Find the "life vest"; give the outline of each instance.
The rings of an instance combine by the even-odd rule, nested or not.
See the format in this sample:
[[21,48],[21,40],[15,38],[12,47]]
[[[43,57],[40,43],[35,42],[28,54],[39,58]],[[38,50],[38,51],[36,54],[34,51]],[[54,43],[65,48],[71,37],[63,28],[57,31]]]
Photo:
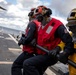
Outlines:
[[[38,40],[37,41],[38,45],[39,45],[49,50],[52,50],[53,49],[60,43],[61,39],[56,37],[55,38],[55,33],[57,29],[60,25],[63,25],[60,21],[53,18],[52,19],[42,30],[42,27],[40,27],[40,29],[38,33]],[[45,54],[45,52],[44,52],[39,49],[37,49],[37,53],[40,54]]]
[[[29,53],[34,53],[35,52],[34,49],[35,51],[34,47],[33,47],[29,45],[23,45],[23,51],[27,51]],[[34,22],[36,26],[36,29],[34,30],[36,30],[34,34],[34,38],[37,39],[38,31],[39,26],[40,28],[40,22],[39,22],[36,20],[31,21]],[[29,27],[27,27],[25,36],[27,37],[28,31],[29,31]]]

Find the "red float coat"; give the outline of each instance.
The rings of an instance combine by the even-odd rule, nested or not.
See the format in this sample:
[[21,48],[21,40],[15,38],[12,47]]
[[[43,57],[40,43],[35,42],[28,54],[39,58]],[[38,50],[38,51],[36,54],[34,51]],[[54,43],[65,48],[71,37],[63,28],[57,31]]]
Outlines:
[[[33,47],[29,45],[23,45],[23,51],[27,51],[29,53],[36,53],[33,51],[35,51],[34,47]],[[36,26],[36,30],[34,34],[34,38],[37,38],[38,31],[39,25],[40,27],[40,22],[39,22],[36,20],[31,21],[34,22]],[[27,27],[25,36],[27,36],[29,29]]]
[[[48,24],[44,26],[46,27],[42,28],[42,25],[40,28],[38,34],[38,40],[37,41],[38,45],[39,45],[49,50],[52,50],[53,49],[60,43],[61,39],[56,37],[55,36],[56,31],[59,26],[63,24],[58,20],[53,18],[52,18]],[[39,49],[37,49],[37,53],[40,54],[45,54],[45,52],[44,52]]]

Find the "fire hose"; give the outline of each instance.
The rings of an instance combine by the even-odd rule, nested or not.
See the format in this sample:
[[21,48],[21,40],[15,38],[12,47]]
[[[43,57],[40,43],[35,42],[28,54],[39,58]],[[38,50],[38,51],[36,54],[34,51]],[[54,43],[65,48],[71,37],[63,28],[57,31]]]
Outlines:
[[[37,44],[35,44],[35,48],[36,47],[41,50],[49,54],[50,52],[50,51],[42,47]],[[76,63],[69,59],[68,58],[68,62],[67,63],[75,68],[76,68]],[[33,44],[35,40],[33,40],[30,45],[34,46],[34,44]],[[58,55],[57,56],[58,58]]]
[[[49,50],[46,49],[36,44],[36,47],[41,50],[49,54]],[[67,63],[75,68],[76,68],[76,63],[69,59],[68,59]],[[58,57],[58,56],[57,55],[57,57]]]

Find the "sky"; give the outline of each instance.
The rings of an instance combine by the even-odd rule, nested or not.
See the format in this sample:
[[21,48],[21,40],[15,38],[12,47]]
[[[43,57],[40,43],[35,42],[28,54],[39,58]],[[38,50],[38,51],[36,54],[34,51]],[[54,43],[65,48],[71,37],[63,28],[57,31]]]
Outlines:
[[28,21],[28,14],[31,8],[39,6],[39,5],[43,5],[51,9],[52,9],[53,15],[52,13],[52,17],[54,17],[60,20],[65,24],[67,23],[67,20],[66,20],[69,13],[70,13],[71,9],[76,8],[76,0],[0,0],[0,6],[4,7],[4,8],[8,10],[6,11],[0,10],[0,26],[2,26],[15,29],[19,30],[23,30],[27,27]]

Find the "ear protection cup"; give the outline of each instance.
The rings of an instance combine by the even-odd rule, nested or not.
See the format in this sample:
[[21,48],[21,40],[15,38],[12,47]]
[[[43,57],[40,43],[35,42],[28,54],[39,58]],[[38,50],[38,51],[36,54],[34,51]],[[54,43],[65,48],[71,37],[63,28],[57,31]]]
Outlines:
[[48,17],[52,14],[52,10],[48,8],[46,14],[45,12],[44,16],[47,15]]
[[51,15],[52,14],[52,10],[48,8],[48,10],[46,14]]
[[28,15],[29,16],[33,16],[34,12],[31,11]]

